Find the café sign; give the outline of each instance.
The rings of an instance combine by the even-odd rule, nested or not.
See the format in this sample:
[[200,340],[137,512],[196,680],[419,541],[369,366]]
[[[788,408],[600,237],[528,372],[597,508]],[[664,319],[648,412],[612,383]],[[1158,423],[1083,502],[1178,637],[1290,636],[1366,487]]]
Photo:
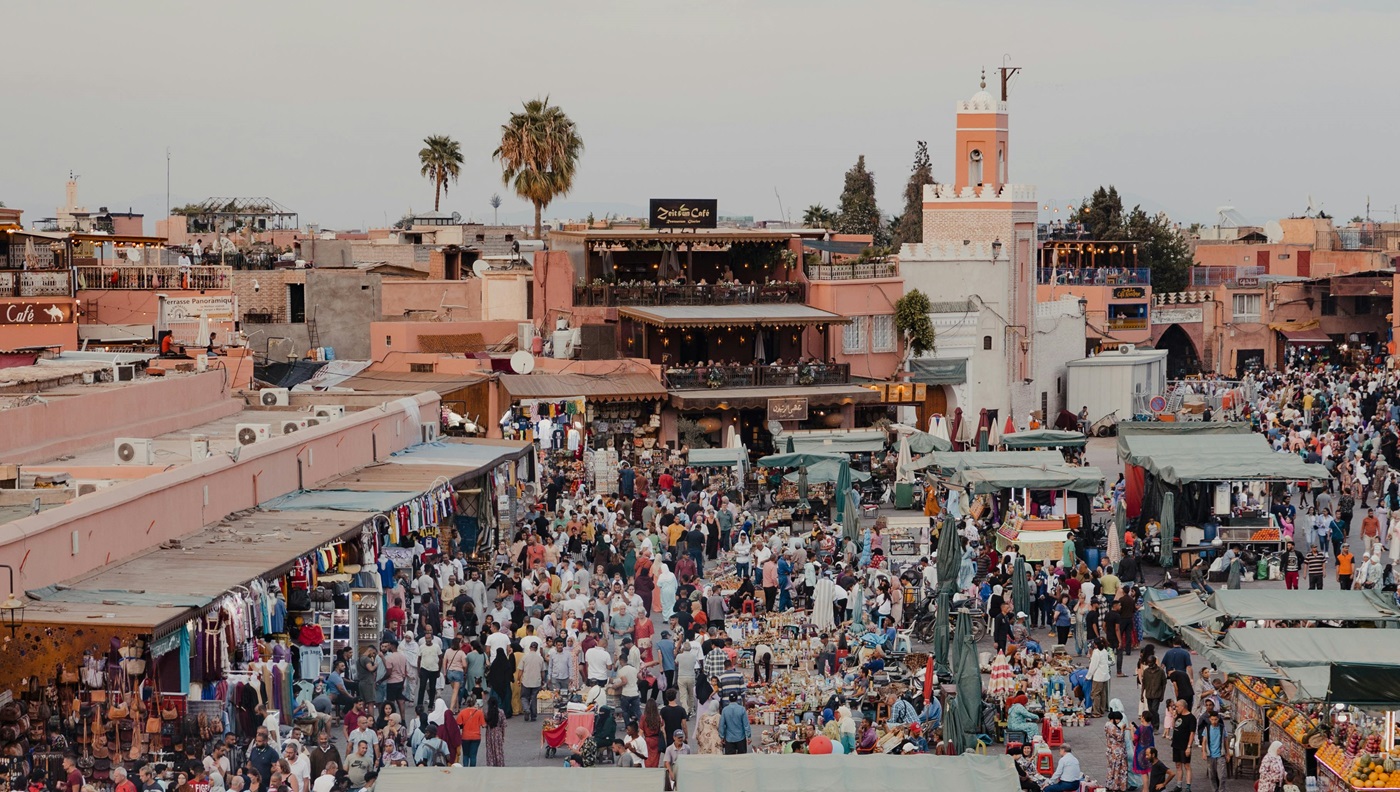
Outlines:
[[0,304],[0,324],[13,325],[40,325],[70,323],[74,321],[73,304],[48,301],[27,301],[23,302],[11,302]]
[[712,229],[717,228],[717,199],[651,199],[650,204],[649,223],[651,228]]
[[768,419],[778,421],[802,421],[808,419],[808,397],[783,397],[781,398],[768,398],[767,403]]
[[1146,297],[1146,290],[1142,287],[1134,286],[1132,287],[1117,287],[1112,290],[1112,299],[1142,299]]

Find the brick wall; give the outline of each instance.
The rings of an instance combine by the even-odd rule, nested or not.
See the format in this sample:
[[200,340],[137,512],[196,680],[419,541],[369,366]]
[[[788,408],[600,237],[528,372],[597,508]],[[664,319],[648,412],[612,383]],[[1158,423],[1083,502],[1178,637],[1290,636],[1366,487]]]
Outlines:
[[[275,321],[286,321],[288,309],[286,283],[305,283],[306,270],[259,270],[255,271],[234,271],[231,275],[231,287],[237,298],[238,312],[240,321],[247,314],[271,314]],[[259,288],[254,290],[255,280]]]
[[975,243],[989,243],[997,238],[1009,246],[1013,230],[1013,219],[1011,211],[991,209],[956,209],[939,207],[935,209],[926,209],[923,214],[923,238],[925,242],[960,241],[965,239]]

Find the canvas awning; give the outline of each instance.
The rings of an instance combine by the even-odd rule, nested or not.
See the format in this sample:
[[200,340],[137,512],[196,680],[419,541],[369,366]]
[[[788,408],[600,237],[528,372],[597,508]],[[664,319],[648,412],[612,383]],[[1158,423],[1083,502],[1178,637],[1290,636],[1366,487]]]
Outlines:
[[1285,337],[1285,343],[1310,346],[1317,345],[1326,345],[1334,343],[1332,338],[1317,328],[1309,329],[1288,329],[1278,331]]
[[375,785],[376,792],[421,792],[426,789],[435,792],[474,792],[498,789],[525,790],[569,790],[573,792],[658,792],[663,786],[665,771],[661,769],[606,767],[595,767],[584,770],[563,767],[556,764],[548,766],[492,767],[387,767],[381,770]]
[[850,404],[873,404],[879,401],[879,394],[871,389],[855,385],[764,387],[747,387],[678,391],[670,392],[670,403],[680,410],[711,409],[767,409],[769,399],[805,398],[810,406],[830,406]]
[[784,433],[783,438],[791,438],[794,450],[800,452],[835,453],[872,453],[885,451],[887,436],[885,432],[878,430],[837,430],[799,430]]
[[802,239],[802,245],[804,249],[826,252],[842,255],[858,255],[871,246],[869,242],[833,241],[806,239]]
[[928,454],[913,462],[911,466],[911,470],[919,470],[931,467],[936,467],[946,472],[958,469],[1002,465],[1033,465],[1044,466],[1064,464],[1064,456],[1056,451],[947,451]]
[[1157,599],[1149,597],[1150,607],[1154,614],[1174,630],[1189,626],[1215,623],[1222,619],[1227,618],[1225,614],[1209,606],[1193,593],[1186,593],[1175,597]]
[[655,326],[667,328],[746,326],[797,326],[827,324],[848,324],[851,320],[846,317],[799,303],[768,303],[764,304],[718,305],[626,306],[618,308],[619,316]]
[[527,375],[511,374],[500,374],[500,382],[513,400],[530,399],[563,399],[581,396],[591,401],[629,401],[663,399],[668,394],[665,386],[653,375],[642,373],[631,373],[603,375],[564,374],[541,372]]
[[916,383],[936,385],[949,384],[953,385],[967,383],[967,358],[951,359],[915,358],[910,361],[911,375],[911,380]]
[[531,443],[519,441],[482,439],[461,440],[454,438],[445,438],[436,442],[419,444],[391,455],[387,461],[393,464],[418,465],[455,466],[467,471],[485,468],[490,469],[505,461],[518,459],[530,453],[533,447]]
[[[832,461],[824,461],[808,467],[808,484],[814,484],[831,483],[836,482],[839,474],[840,463]],[[870,480],[871,474],[858,470],[850,469],[851,480],[864,482]],[[800,479],[800,471],[795,471],[785,474],[784,480],[795,483]]]
[[[750,753],[738,755],[689,755],[680,757],[677,763],[677,787],[688,792],[734,792],[738,790],[761,790],[765,792],[847,792],[858,789],[954,789],[960,792],[1013,792],[1020,788],[1011,756],[966,754],[949,756],[922,754],[903,756],[880,754],[866,756]],[[396,789],[386,792],[408,792]]]
[[1086,494],[1096,494],[1105,478],[1100,468],[1089,466],[1071,466],[1062,461],[1052,465],[1016,464],[1000,464],[954,470],[948,479],[959,487],[971,485],[974,494],[994,493],[1003,489],[1064,490]]
[[1319,590],[1290,592],[1287,597],[1280,597],[1277,591],[1218,589],[1208,600],[1209,606],[1234,620],[1291,620],[1298,619],[1362,621],[1400,621],[1400,609],[1390,595],[1379,590]]
[[729,448],[691,448],[688,454],[688,464],[697,467],[746,467],[748,463],[748,450],[744,448]]
[[1050,429],[1038,429],[1003,435],[1001,439],[1002,445],[1012,449],[1047,447],[1047,448],[1068,447],[1078,448],[1086,445],[1087,437],[1082,433],[1075,431],[1065,431]]
[[1118,456],[1123,461],[1143,468],[1169,486],[1202,481],[1234,481],[1238,480],[1281,481],[1327,480],[1331,475],[1323,465],[1306,463],[1297,455],[1274,451],[1263,436],[1258,434],[1208,434],[1195,432],[1182,434],[1153,433],[1149,434],[1121,433],[1118,440]]

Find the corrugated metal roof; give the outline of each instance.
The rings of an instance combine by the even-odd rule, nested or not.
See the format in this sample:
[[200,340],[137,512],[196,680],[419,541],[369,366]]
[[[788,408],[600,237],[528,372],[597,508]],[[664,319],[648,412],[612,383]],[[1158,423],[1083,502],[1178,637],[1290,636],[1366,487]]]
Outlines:
[[536,373],[527,375],[502,374],[500,378],[502,384],[513,399],[546,399],[576,397],[580,396],[590,399],[615,400],[663,399],[667,394],[666,387],[656,378],[646,373],[632,373],[607,375],[551,374]]
[[486,380],[485,375],[392,371],[370,367],[340,383],[337,387],[350,389],[364,393],[418,393],[433,390],[441,395],[454,392]]
[[803,304],[767,304],[623,307],[619,308],[619,315],[660,326],[670,327],[744,325],[843,324],[851,322],[849,318]]

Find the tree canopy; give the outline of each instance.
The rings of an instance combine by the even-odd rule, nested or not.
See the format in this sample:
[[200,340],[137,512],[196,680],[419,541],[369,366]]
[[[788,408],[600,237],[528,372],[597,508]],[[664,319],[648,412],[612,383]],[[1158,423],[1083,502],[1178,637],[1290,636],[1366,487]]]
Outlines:
[[895,304],[895,325],[901,336],[908,334],[909,351],[913,356],[919,356],[934,349],[935,339],[935,330],[929,317],[931,306],[929,299],[921,290],[913,289],[904,294]]
[[882,247],[888,242],[886,231],[876,202],[874,174],[866,168],[863,153],[852,168],[846,172],[836,220],[835,229],[840,234],[868,234],[873,238],[875,246]]
[[914,160],[909,179],[904,192],[904,208],[902,214],[895,219],[892,231],[893,243],[896,247],[908,243],[918,243],[922,241],[923,216],[923,186],[937,183],[933,175],[926,141],[917,141]]
[[502,164],[504,185],[511,186],[519,196],[531,202],[535,209],[535,235],[538,239],[542,233],[542,212],[544,207],[570,191],[584,144],[573,121],[557,106],[551,105],[547,96],[524,102],[522,111],[514,113],[501,129],[502,140],[492,157]]
[[1124,240],[1138,242],[1138,266],[1149,269],[1154,292],[1176,292],[1187,288],[1192,258],[1189,244],[1185,237],[1165,213],[1150,214],[1137,205],[1125,214],[1121,198],[1115,186],[1105,188],[1101,186],[1081,203],[1078,216],[1088,238],[1094,240]]
[[836,214],[819,203],[808,206],[803,215],[803,225],[808,228],[832,228],[836,221]]
[[449,181],[456,184],[460,174],[460,168],[464,161],[459,142],[445,135],[432,135],[423,140],[424,146],[419,153],[422,175],[432,181],[435,188],[434,211],[439,211],[441,196],[447,194]]

